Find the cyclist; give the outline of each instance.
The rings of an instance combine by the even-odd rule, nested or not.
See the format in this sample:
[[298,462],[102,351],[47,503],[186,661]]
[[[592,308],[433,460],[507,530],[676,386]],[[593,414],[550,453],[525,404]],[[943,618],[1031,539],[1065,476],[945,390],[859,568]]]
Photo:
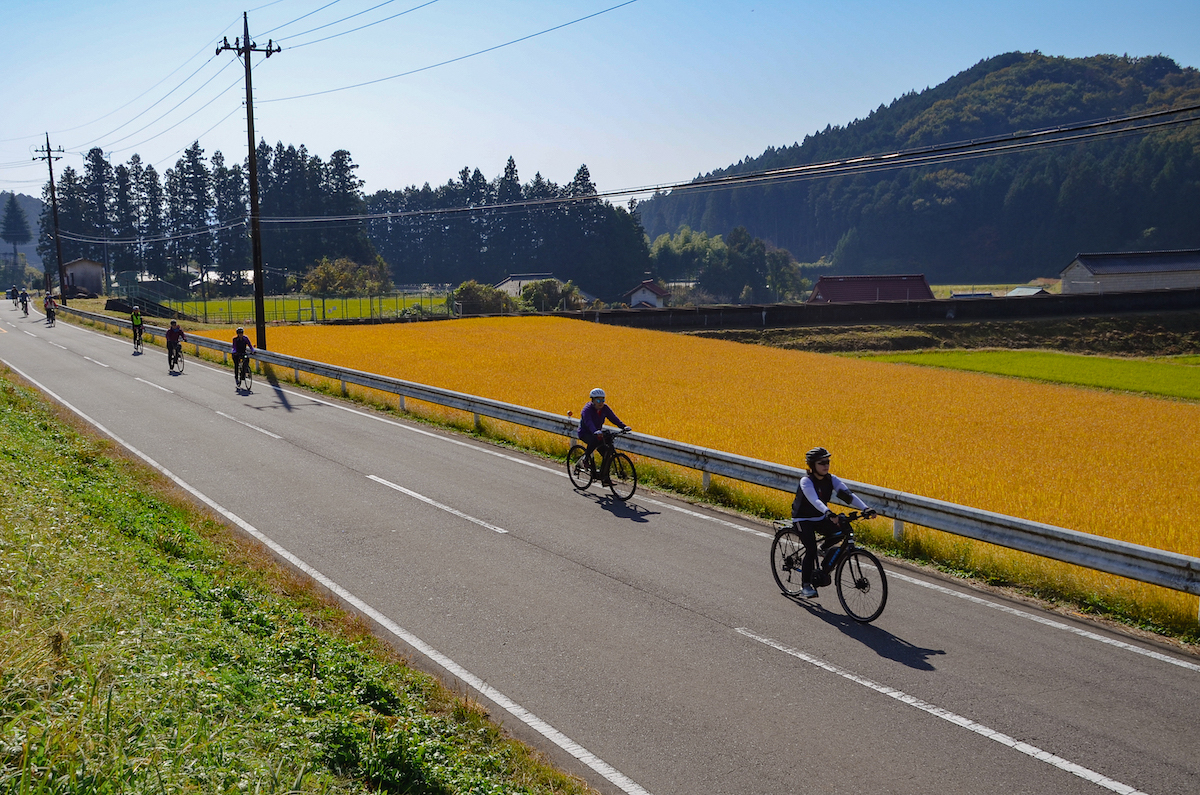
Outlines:
[[239,382],[240,367],[242,362],[245,361],[248,368],[248,354],[254,352],[254,347],[251,343],[249,338],[245,335],[243,327],[237,327],[236,334],[232,341],[232,356],[234,367],[234,371],[235,385]]
[[586,445],[587,460],[594,470],[593,452],[599,447],[602,454],[602,462],[600,478],[602,484],[609,485],[609,469],[611,461],[612,445],[605,437],[602,429],[606,419],[626,431],[631,430],[630,426],[624,425],[607,404],[604,389],[596,388],[590,391],[590,399],[581,412],[578,436]]
[[54,323],[57,306],[52,294],[47,292],[43,301],[44,311],[48,322],[52,324]]
[[130,316],[130,321],[135,345],[141,342],[143,331],[143,322],[139,306],[133,306]]
[[842,481],[830,472],[831,453],[823,447],[816,447],[806,453],[806,474],[801,478],[792,507],[792,520],[798,531],[806,552],[801,573],[802,596],[814,599],[817,595],[814,576],[818,561],[816,536],[818,532],[823,536],[826,549],[838,539],[842,526],[842,519],[828,507],[828,503],[835,496],[843,503],[862,511],[865,518],[871,519],[877,514],[846,487]]
[[178,325],[176,320],[171,320],[170,325],[166,332],[165,337],[168,356],[169,368],[172,367],[177,359],[181,354],[181,343],[186,340],[186,336],[182,329]]
[[18,304],[19,291],[16,285],[13,285],[10,290],[8,296],[13,302],[14,308],[17,308]]
[[29,300],[27,292],[25,288],[21,288],[19,296],[19,301],[24,315],[28,316],[28,300]]

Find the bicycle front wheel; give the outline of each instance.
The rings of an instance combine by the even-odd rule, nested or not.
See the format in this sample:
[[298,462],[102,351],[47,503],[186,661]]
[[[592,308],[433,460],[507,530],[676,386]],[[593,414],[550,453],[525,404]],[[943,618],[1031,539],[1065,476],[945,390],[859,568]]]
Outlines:
[[637,483],[637,476],[635,467],[631,459],[623,453],[615,453],[611,461],[609,475],[609,487],[615,498],[624,501],[630,499],[636,491]]
[[184,369],[184,357],[181,350],[175,353],[173,361],[171,362],[170,369],[174,372],[183,373]]
[[806,552],[797,529],[793,526],[779,530],[774,538],[771,549],[772,572],[779,588],[786,594],[794,596],[799,595],[802,589],[802,571]]
[[589,458],[584,447],[573,445],[567,455],[567,472],[574,487],[580,490],[585,490],[591,485],[593,478]]
[[887,599],[887,581],[882,565],[872,553],[860,548],[855,548],[839,562],[834,578],[838,597],[843,608],[850,617],[861,623],[868,623],[876,619],[883,612]]

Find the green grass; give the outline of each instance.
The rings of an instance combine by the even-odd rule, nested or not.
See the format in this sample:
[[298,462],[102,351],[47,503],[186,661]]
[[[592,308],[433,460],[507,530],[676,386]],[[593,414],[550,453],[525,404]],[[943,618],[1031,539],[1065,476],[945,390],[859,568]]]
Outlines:
[[[929,351],[908,353],[864,355],[875,360],[980,372],[1086,387],[1123,391],[1190,400],[1200,400],[1200,371],[1176,360],[1169,361],[1113,358],[1040,351]],[[1195,360],[1200,357],[1184,357]]]
[[[397,294],[378,297],[317,298],[296,295],[264,297],[265,322],[305,322],[348,319],[416,317],[447,314],[446,296],[442,294]],[[209,323],[255,325],[254,301],[251,297],[234,298],[214,298],[207,301],[185,301],[172,303],[172,308],[203,321],[207,317]]]
[[76,433],[32,392],[0,377],[0,793],[368,793],[586,793],[585,785],[548,767],[524,746],[505,737],[478,704],[450,692],[432,677],[410,668],[387,646],[255,547],[230,534],[224,526],[180,501],[160,478],[113,454],[107,444]]

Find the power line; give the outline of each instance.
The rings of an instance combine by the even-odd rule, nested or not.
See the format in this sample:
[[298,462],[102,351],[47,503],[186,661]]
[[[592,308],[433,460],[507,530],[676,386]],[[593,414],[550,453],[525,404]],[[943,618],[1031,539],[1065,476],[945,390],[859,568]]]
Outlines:
[[[294,49],[330,40],[341,36],[360,31],[378,24],[392,20],[433,4],[439,0],[430,0],[424,3],[393,15],[355,28],[318,39],[289,46]],[[313,32],[347,20],[353,17],[348,17],[332,23],[286,38],[293,38]],[[386,0],[386,1],[360,14],[391,3],[396,0]]]
[[434,64],[387,77],[380,78],[351,85],[293,96],[262,100],[262,103],[280,102],[344,91],[416,74],[507,47],[587,20],[632,4],[639,0],[626,0],[626,1],[592,14],[516,39],[478,51]]

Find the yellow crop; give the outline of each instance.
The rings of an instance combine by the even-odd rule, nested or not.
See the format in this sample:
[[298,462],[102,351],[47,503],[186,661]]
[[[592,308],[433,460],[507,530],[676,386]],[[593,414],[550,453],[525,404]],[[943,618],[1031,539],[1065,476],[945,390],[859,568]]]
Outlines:
[[[806,449],[820,444],[834,451],[833,470],[841,477],[1195,556],[1200,554],[1192,503],[1200,488],[1200,405],[1022,381],[1003,377],[844,358],[554,318],[495,318],[393,325],[272,327],[267,336],[272,350],[563,414],[580,411],[592,386],[604,387],[614,411],[637,431],[799,467]],[[1146,586],[922,530],[913,539],[931,553],[1000,572],[1034,573],[1034,579],[1061,585],[1069,577],[1084,590],[1128,601],[1152,599]],[[1195,616],[1196,599],[1153,589],[1155,601],[1166,600],[1173,614]],[[782,514],[789,501],[777,492],[767,500]]]

